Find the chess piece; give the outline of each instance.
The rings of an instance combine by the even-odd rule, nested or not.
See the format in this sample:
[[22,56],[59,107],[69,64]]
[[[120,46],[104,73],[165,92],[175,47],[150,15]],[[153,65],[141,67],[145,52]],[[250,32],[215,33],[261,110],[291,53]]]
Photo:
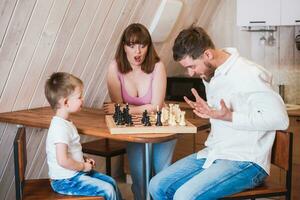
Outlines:
[[117,121],[118,116],[121,111],[120,108],[120,104],[115,104],[115,111],[113,115],[113,118],[116,123]]
[[129,114],[128,117],[128,123],[126,123],[130,126],[133,126],[132,115]]
[[168,121],[169,113],[169,112],[164,106],[161,111],[162,112],[161,117],[161,122],[164,123],[167,121]]
[[145,117],[145,121],[144,126],[151,126],[150,117],[148,115]]
[[121,111],[117,113],[116,121],[116,125],[122,125],[123,119],[122,112]]
[[185,117],[185,111],[181,111],[180,114],[180,120],[179,125],[182,126],[186,126]]
[[142,115],[142,119],[141,120],[142,124],[145,124],[146,116],[147,118],[148,114],[147,110],[145,110]]
[[162,112],[161,111],[157,111],[156,120],[156,124],[154,125],[158,126],[162,126],[161,117]]
[[180,119],[180,115],[181,111],[179,107],[179,104],[175,104],[173,107],[173,114],[174,112],[176,122],[179,123]]
[[177,125],[176,121],[176,117],[173,113],[171,116],[169,125],[172,126],[176,126]]

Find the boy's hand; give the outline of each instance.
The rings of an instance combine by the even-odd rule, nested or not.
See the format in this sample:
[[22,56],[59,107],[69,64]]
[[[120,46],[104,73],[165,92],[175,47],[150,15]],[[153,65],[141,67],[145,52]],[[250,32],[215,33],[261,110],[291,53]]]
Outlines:
[[95,160],[91,158],[85,158],[85,162],[90,162],[88,163],[92,164],[93,169],[95,166]]
[[88,162],[84,162],[83,165],[83,170],[81,171],[87,172],[91,171],[93,168],[92,164]]

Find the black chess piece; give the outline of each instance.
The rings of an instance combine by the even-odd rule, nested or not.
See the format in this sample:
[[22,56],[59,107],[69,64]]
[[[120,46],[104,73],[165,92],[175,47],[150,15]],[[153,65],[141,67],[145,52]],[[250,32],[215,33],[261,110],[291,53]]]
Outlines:
[[162,126],[161,117],[162,112],[161,111],[157,111],[157,117],[155,125],[158,126]]
[[147,110],[145,110],[142,115],[142,119],[141,120],[142,124],[145,124],[146,118],[148,115],[148,114]]
[[130,126],[133,126],[132,115],[129,114],[128,117],[128,123],[126,123]]
[[115,111],[113,115],[113,118],[115,122],[117,122],[119,115],[121,111],[120,108],[120,104],[115,104]]
[[123,123],[123,119],[122,112],[121,111],[117,113],[116,121],[116,125],[122,125]]
[[124,106],[122,114],[123,119],[122,117],[124,123],[127,124],[128,120],[128,114],[126,109]]
[[145,121],[144,126],[151,126],[150,117],[148,115],[145,117]]

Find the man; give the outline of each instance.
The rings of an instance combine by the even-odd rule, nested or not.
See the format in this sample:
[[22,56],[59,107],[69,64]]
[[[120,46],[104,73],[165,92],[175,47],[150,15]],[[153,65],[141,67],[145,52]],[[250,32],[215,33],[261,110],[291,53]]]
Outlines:
[[212,41],[205,31],[199,27],[191,27],[180,32],[175,41],[173,48],[173,58],[187,69],[190,76],[197,75],[202,78],[206,88],[207,102],[202,99],[193,88],[192,92],[196,99],[195,103],[184,96],[185,101],[190,105],[197,116],[210,119],[211,131],[205,143],[206,148],[180,160],[155,176],[150,183],[150,192],[154,200],[165,199],[187,200],[192,199],[216,199],[254,187],[262,183],[270,171],[270,164],[271,150],[275,136],[275,130],[282,130],[288,127],[289,119],[283,102],[279,95],[272,90],[271,85],[272,76],[264,68],[239,56],[237,50],[233,48],[223,49],[216,49]]

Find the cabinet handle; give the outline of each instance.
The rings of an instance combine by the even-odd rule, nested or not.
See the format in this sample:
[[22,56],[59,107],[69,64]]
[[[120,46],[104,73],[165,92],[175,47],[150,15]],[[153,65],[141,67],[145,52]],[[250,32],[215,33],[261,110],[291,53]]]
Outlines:
[[266,21],[249,21],[249,23],[253,24],[262,23],[266,23]]
[[296,23],[300,22],[300,20],[295,20]]

